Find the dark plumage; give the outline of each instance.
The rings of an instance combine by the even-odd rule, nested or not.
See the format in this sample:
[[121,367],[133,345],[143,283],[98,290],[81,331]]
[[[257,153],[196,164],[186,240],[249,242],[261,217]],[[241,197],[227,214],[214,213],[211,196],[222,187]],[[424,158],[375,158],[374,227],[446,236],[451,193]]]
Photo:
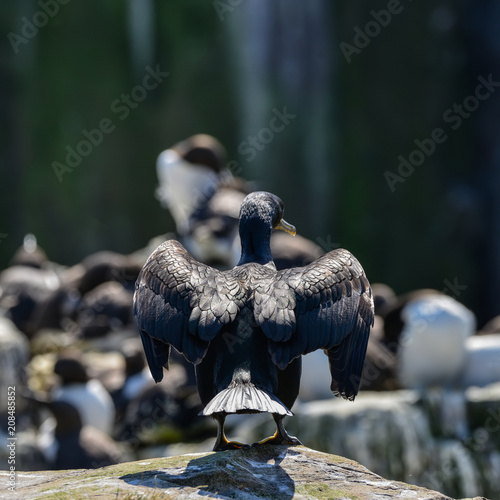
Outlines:
[[60,286],[60,280],[56,273],[51,270],[42,269],[31,266],[21,265],[14,265],[0,272],[0,310],[5,311],[5,315],[15,324],[17,328],[30,337],[34,335],[37,329],[40,317],[47,301]]
[[85,258],[81,263],[70,270],[69,275],[69,285],[73,285],[82,296],[93,290],[100,285],[109,281],[121,283],[125,289],[133,290],[134,283],[140,270],[140,265],[133,257],[110,251],[100,251]]
[[103,336],[114,329],[125,327],[133,321],[132,310],[132,292],[116,281],[108,281],[95,287],[82,298],[76,312],[76,322],[79,328],[79,335],[83,338],[94,338]]
[[239,228],[242,247],[242,256],[237,266],[230,270],[221,272],[197,261],[175,240],[166,241],[151,255],[138,277],[134,299],[134,309],[151,373],[157,382],[163,378],[163,366],[168,367],[170,345],[185,355],[187,360],[196,365],[198,389],[204,408],[203,415],[213,415],[219,425],[214,451],[243,446],[225,439],[223,428],[226,415],[233,413],[271,412],[277,424],[277,433],[265,442],[297,444],[298,440],[288,435],[282,423],[284,416],[292,414],[290,410],[298,394],[301,369],[301,355],[324,348],[329,358],[332,377],[331,389],[335,394],[351,400],[357,395],[370,330],[374,315],[371,289],[362,267],[352,254],[342,248],[332,251],[307,266],[277,271],[269,248],[272,229],[281,229],[294,234],[295,229],[283,220],[284,205],[279,198],[269,193],[255,192],[246,197],[241,207]]

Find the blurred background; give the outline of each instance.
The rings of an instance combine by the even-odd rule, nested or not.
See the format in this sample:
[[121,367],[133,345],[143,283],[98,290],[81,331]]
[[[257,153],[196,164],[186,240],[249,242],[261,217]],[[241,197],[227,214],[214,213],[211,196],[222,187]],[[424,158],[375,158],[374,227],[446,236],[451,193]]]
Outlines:
[[[57,306],[60,310],[78,300],[80,316],[92,306],[80,300],[94,287],[82,284],[85,258],[103,250],[129,256],[147,247],[152,238],[179,230],[170,211],[162,207],[156,164],[159,153],[196,133],[215,136],[227,150],[220,169],[251,183],[242,190],[263,189],[279,195],[285,203],[287,219],[322,252],[345,246],[359,258],[371,282],[387,284],[397,296],[416,289],[433,289],[457,301],[475,314],[475,330],[480,330],[500,313],[500,96],[500,5],[493,1],[338,1],[186,0],[174,2],[147,0],[108,1],[18,0],[0,5],[0,167],[0,269],[7,270],[22,243],[42,248],[56,275],[73,270]],[[477,463],[467,454],[480,438],[471,441],[473,429],[449,431],[465,452],[443,451],[442,459],[461,463],[460,476],[472,489],[464,490],[442,465],[425,463],[419,472],[388,467],[382,473],[454,494],[499,494],[500,484],[500,459],[498,431],[492,432],[496,418],[487,431],[486,452]],[[129,293],[141,259],[112,267],[116,280]],[[66,313],[71,323],[46,324],[82,337],[82,319]],[[498,415],[498,401],[486,404],[475,428],[486,429],[486,418]],[[38,347],[37,354],[59,353],[69,342],[50,339],[50,347]],[[31,341],[39,328],[13,322]],[[375,467],[377,460],[353,456],[365,465]],[[111,351],[109,345],[99,344],[97,351]],[[106,322],[101,331],[118,330]],[[32,344],[25,363],[34,358]]]
[[[500,312],[496,283],[500,277],[499,251],[498,146],[500,96],[495,92],[453,132],[442,114],[474,92],[479,76],[500,79],[496,8],[491,2],[426,2],[416,5],[401,1],[388,26],[370,31],[379,35],[355,42],[356,27],[363,32],[373,16],[370,11],[386,10],[387,3],[314,2],[289,8],[282,2],[162,2],[146,1],[58,3],[58,14],[34,20],[43,27],[32,29],[33,17],[41,8],[35,0],[2,3],[1,101],[2,111],[1,155],[2,169],[0,231],[2,235],[0,265],[5,266],[27,232],[34,233],[52,260],[69,265],[102,248],[130,253],[154,235],[174,228],[153,195],[157,182],[154,165],[159,152],[183,138],[199,132],[215,135],[228,149],[228,160],[238,161],[240,175],[283,197],[288,217],[301,233],[315,241],[332,242],[351,249],[360,258],[373,281],[386,281],[399,292],[427,285],[443,290],[446,279],[466,287],[459,298],[475,310],[483,322]],[[444,128],[449,138],[408,177],[390,189],[384,172],[398,173],[398,155],[408,158],[418,140],[428,138],[436,127]],[[52,162],[64,163],[68,146],[74,149],[83,138],[82,130],[96,129],[105,117],[115,126],[80,164],[58,180]],[[297,116],[255,156],[238,152],[239,145],[268,125],[274,108]],[[128,106],[129,112],[111,110],[112,103],[141,83],[148,65],[169,74],[164,81]]]

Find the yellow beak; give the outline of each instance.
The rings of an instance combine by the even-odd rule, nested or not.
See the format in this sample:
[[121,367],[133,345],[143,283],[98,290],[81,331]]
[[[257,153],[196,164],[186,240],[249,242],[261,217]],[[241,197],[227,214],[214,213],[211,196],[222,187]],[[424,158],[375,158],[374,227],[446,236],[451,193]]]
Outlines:
[[275,228],[276,229],[284,231],[293,236],[297,235],[296,234],[296,228],[292,225],[287,222],[283,219],[282,218]]

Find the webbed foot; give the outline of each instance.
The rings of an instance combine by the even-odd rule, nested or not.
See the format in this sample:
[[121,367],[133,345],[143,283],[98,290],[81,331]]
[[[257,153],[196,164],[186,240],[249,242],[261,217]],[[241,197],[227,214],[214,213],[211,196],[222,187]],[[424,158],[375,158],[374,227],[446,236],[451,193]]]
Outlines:
[[224,441],[222,441],[218,443],[216,442],[214,446],[213,451],[224,451],[233,450],[246,449],[250,449],[251,447],[250,445],[234,441],[222,440]]
[[279,445],[286,445],[295,446],[302,445],[299,439],[293,436],[289,435],[284,426],[283,423],[284,416],[280,414],[272,414],[277,426],[277,429],[274,435],[252,445],[255,446],[264,444]]
[[218,427],[217,438],[212,451],[222,451],[242,449],[246,449],[250,448],[250,445],[234,441],[229,441],[226,437],[224,431],[224,425],[226,414],[224,413],[217,413],[213,415],[213,416],[217,423]]
[[265,444],[278,445],[286,445],[295,446],[302,445],[299,439],[286,433],[283,435],[277,431],[274,435],[267,438],[261,441],[252,444],[252,447]]

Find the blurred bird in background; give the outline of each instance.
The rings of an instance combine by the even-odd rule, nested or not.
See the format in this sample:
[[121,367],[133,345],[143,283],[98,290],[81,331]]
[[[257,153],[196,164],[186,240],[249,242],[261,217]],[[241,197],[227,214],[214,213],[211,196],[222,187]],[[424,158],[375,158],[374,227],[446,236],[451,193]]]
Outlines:
[[[157,160],[157,172],[159,183],[157,195],[163,206],[169,210],[176,224],[177,238],[193,256],[201,262],[223,269],[233,268],[240,258],[241,248],[238,236],[239,211],[245,196],[256,188],[255,184],[238,177],[234,177],[226,167],[226,150],[217,139],[207,134],[197,134],[178,143],[161,153]],[[277,270],[306,265],[312,262],[323,254],[323,250],[315,243],[297,234],[294,238],[287,234],[279,232],[271,236],[271,248]]]

